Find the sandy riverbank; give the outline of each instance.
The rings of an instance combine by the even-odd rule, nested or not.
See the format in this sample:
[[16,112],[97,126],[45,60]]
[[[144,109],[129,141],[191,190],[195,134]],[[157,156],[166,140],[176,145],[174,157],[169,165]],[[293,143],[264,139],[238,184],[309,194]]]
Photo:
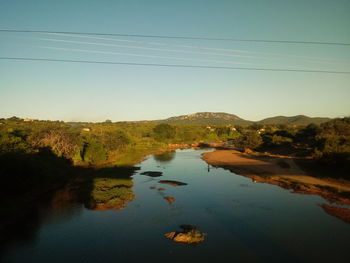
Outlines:
[[293,192],[297,193],[312,194],[317,194],[332,202],[343,204],[350,204],[350,184],[309,176],[295,163],[293,157],[259,156],[251,154],[244,154],[238,151],[232,150],[216,150],[216,151],[203,154],[202,158],[209,164],[216,167],[221,167],[229,170],[239,175],[251,178],[255,182],[269,183],[280,186],[287,189],[293,189]]

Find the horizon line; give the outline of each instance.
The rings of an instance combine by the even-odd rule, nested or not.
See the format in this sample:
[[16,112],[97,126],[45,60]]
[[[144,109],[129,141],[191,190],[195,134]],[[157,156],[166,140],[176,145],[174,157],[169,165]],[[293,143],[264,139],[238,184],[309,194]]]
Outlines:
[[341,116],[334,117],[324,116],[311,116],[303,114],[289,115],[291,116],[281,115],[275,115],[267,117],[257,120],[251,120],[242,118],[235,114],[225,112],[221,112],[201,111],[203,112],[198,112],[194,113],[172,116],[160,119],[153,119],[131,120],[113,120],[110,118],[105,118],[105,120],[97,121],[91,121],[75,120],[53,119],[49,119],[30,117],[20,117],[15,115],[8,117],[0,117],[0,121],[2,119],[9,119],[14,117],[18,118],[22,120],[45,121],[61,122],[72,123],[103,123],[109,120],[114,123],[123,122],[151,122],[164,121],[170,118],[174,118],[183,116],[187,116],[202,113],[221,113],[226,114],[233,115],[237,117],[241,120],[255,123],[269,118],[282,117],[290,118],[293,117],[302,116],[310,118],[323,118],[334,119],[341,118],[350,117],[350,114],[345,114]]

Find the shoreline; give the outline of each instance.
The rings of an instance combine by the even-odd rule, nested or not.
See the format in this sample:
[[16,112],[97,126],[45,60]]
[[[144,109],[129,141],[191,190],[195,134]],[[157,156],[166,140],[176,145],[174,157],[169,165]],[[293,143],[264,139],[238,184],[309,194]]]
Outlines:
[[175,151],[179,149],[187,149],[199,147],[199,143],[181,143],[177,144],[168,144],[167,146],[163,146],[152,148],[140,150],[130,149],[130,151],[125,151],[118,153],[113,153],[111,158],[102,163],[92,164],[81,162],[73,163],[73,167],[94,168],[102,168],[120,166],[133,166],[138,164],[146,160],[149,156],[154,155],[161,154],[170,151]]
[[266,155],[258,156],[251,154],[247,154],[234,150],[215,150],[215,151],[202,154],[202,159],[210,165],[223,168],[229,170],[234,173],[246,177],[251,178],[253,182],[260,183],[267,183],[279,186],[286,189],[291,189],[293,193],[309,194],[318,195],[333,203],[350,205],[350,183],[338,182],[337,181],[314,177],[307,174],[296,164],[293,157],[288,156],[284,157],[270,156]]

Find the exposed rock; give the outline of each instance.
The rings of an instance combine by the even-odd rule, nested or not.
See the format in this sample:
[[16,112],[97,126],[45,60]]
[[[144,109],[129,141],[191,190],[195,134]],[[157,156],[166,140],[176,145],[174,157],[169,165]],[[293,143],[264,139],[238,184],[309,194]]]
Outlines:
[[341,207],[326,205],[328,204],[322,204],[321,206],[327,213],[340,219],[348,223],[350,223],[350,209]]
[[168,201],[169,204],[171,204],[176,201],[176,198],[168,196],[167,196],[163,197],[163,198]]
[[143,172],[139,174],[144,175],[152,177],[158,177],[162,176],[162,172],[156,171],[145,171],[147,172]]
[[160,180],[159,183],[164,184],[168,184],[174,186],[180,186],[187,185],[187,183],[179,182],[180,181],[166,180]]
[[251,154],[253,151],[249,148],[245,148],[244,151],[245,154]]
[[157,189],[159,190],[157,191],[164,191],[166,189],[161,187]]
[[184,233],[179,233],[173,237],[173,241],[180,243],[193,243],[192,240],[192,236]]
[[196,227],[191,225],[183,225],[179,226],[184,230],[180,232],[169,232],[164,235],[167,238],[171,239],[175,242],[180,243],[192,244],[197,243],[204,241],[204,236],[206,235],[198,231]]
[[176,235],[178,233],[174,232],[169,232],[164,235],[166,238],[173,239]]
[[148,187],[153,190],[153,189],[157,189],[155,188],[157,187],[153,186]]
[[184,144],[168,144],[168,148],[171,149],[188,149],[192,147],[192,144],[188,144],[182,143]]

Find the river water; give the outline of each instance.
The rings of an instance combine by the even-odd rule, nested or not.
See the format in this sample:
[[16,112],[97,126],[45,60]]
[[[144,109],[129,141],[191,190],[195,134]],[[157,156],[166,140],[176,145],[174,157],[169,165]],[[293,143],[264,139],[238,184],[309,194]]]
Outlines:
[[[329,202],[318,196],[297,194],[273,185],[254,183],[249,179],[220,168],[209,167],[201,158],[201,154],[207,150],[179,150],[174,153],[150,157],[138,165],[140,169],[129,178],[118,179],[117,175],[101,177],[92,184],[90,191],[93,200],[87,203],[64,191],[57,194],[50,206],[42,206],[35,220],[30,220],[28,228],[33,228],[23,241],[13,242],[4,252],[3,262],[191,262],[333,262],[348,259],[350,225],[325,213],[319,205]],[[179,231],[182,224],[194,225],[202,232],[206,233],[205,241],[197,245],[189,245],[177,243],[165,238],[164,234],[171,231]],[[160,180],[174,180],[183,182],[188,185],[176,186],[158,183]],[[163,172],[161,177],[153,177],[142,173],[149,171]],[[163,197],[174,197],[175,201],[170,203]]]

